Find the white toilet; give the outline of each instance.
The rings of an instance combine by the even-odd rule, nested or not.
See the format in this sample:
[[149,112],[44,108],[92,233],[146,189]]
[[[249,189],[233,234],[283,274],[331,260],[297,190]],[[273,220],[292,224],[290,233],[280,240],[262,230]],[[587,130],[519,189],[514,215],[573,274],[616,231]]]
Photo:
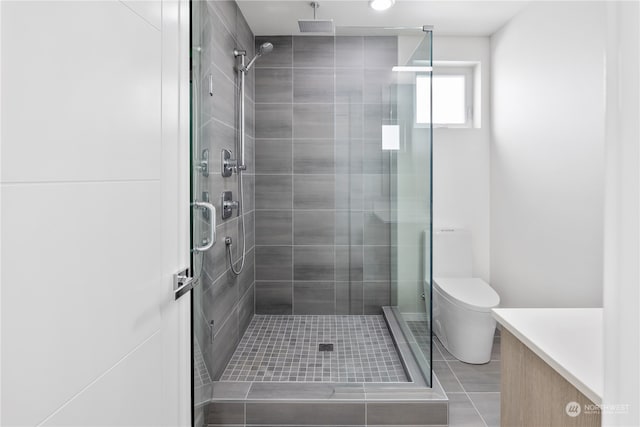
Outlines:
[[496,323],[491,314],[491,309],[497,307],[500,301],[499,296],[491,286],[481,279],[472,277],[472,253],[470,232],[463,229],[434,229],[433,244],[433,330],[446,349],[460,361],[473,364],[482,364],[490,361]]

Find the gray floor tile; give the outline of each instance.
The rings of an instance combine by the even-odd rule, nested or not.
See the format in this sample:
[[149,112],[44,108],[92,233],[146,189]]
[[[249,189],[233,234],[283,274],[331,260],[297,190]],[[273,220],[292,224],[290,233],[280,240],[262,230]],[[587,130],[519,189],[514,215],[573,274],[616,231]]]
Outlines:
[[486,364],[480,365],[474,365],[456,361],[448,361],[449,365],[456,376],[459,380],[466,392],[500,392],[500,361],[492,361]]
[[434,347],[438,349],[442,358],[442,360],[457,360],[455,357],[448,352],[443,345],[435,335],[434,336]]
[[463,392],[462,387],[459,382],[456,378],[446,362],[442,361],[433,360],[433,371],[437,377],[446,393],[453,392]]
[[500,427],[500,393],[469,393],[471,400],[488,426],[491,427]]
[[447,395],[449,399],[449,427],[477,427],[484,426],[484,423],[480,415],[473,406],[466,393],[448,393]]

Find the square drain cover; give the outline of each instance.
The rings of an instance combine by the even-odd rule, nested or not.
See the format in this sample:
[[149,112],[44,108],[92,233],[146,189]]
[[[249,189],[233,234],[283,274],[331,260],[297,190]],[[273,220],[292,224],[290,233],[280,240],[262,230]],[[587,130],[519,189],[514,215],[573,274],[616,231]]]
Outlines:
[[334,344],[328,343],[323,343],[319,344],[319,351],[328,351],[330,352],[334,350]]

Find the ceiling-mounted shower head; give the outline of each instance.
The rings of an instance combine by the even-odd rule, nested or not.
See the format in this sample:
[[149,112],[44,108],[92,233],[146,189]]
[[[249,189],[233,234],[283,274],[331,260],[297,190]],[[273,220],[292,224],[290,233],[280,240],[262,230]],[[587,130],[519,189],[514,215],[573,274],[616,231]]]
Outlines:
[[299,19],[298,21],[300,32],[305,33],[334,33],[334,24],[332,19],[324,20],[316,19],[316,10],[320,7],[319,3],[314,1],[309,4],[313,8],[314,14],[314,19]]

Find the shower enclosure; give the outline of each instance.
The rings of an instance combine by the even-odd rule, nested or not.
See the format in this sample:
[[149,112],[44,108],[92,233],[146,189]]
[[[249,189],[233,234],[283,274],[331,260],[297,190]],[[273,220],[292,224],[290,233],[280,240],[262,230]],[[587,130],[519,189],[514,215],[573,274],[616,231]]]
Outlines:
[[[235,2],[191,2],[192,160],[192,274],[196,281],[192,295],[194,425],[216,424],[221,411],[238,411],[234,424],[283,424],[276,416],[291,409],[278,408],[270,419],[268,414],[275,404],[260,401],[270,394],[306,401],[305,393],[312,389],[314,405],[325,390],[349,394],[356,412],[378,392],[377,404],[386,404],[385,391],[392,387],[439,387],[431,372],[431,134],[430,93],[418,92],[431,77],[431,28],[337,28],[334,35],[254,36]],[[439,396],[433,424],[442,424]],[[244,267],[237,271],[244,253]],[[410,398],[404,405],[417,404]],[[247,166],[237,173],[238,164]]]

